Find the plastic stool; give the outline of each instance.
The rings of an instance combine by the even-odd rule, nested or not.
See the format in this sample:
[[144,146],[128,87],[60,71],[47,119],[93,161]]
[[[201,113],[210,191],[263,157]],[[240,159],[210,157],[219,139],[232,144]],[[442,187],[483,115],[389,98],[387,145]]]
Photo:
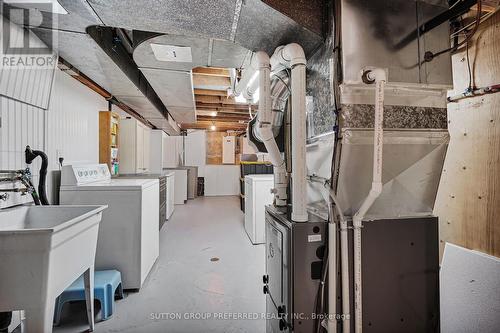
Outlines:
[[[121,277],[121,273],[116,270],[106,270],[104,271],[95,271],[94,276],[94,298],[100,302],[101,306],[101,320],[107,320],[114,313],[114,296],[117,290],[119,298],[123,298],[123,293]],[[81,276],[60,295],[56,300],[54,312],[54,324],[59,326],[63,306],[65,302],[80,300],[85,300],[85,294],[83,276]]]

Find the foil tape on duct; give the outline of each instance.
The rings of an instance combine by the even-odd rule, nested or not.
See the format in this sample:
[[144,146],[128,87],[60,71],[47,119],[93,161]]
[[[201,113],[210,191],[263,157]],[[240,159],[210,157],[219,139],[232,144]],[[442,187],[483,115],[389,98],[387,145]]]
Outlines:
[[[442,130],[385,130],[384,137],[382,180],[383,186],[382,193],[368,212],[367,218],[399,217],[425,215],[432,215],[433,209],[449,139],[448,131]],[[342,156],[340,160],[337,192],[340,203],[344,210],[345,215],[352,216],[359,208],[370,189],[372,176],[373,152],[373,131],[356,129],[344,129],[342,133]]]

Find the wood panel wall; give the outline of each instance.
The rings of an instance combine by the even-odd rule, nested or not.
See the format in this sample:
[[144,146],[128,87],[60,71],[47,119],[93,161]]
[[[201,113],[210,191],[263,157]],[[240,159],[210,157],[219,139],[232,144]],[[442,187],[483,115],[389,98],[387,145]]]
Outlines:
[[[450,137],[451,137],[435,208],[435,213],[440,219],[440,240],[442,251],[445,241],[500,257],[500,93],[461,100],[461,102],[448,104],[448,117]],[[475,86],[480,87],[500,83],[500,11],[480,27],[469,47],[469,57]],[[469,84],[466,49],[452,56],[453,64],[454,90],[451,94],[462,93]]]

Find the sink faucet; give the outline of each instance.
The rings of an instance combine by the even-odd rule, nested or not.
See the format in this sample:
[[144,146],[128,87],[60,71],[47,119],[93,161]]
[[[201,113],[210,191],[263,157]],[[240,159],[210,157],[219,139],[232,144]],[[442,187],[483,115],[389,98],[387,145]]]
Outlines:
[[5,201],[8,199],[9,195],[7,192],[15,192],[19,193],[24,196],[28,193],[32,195],[35,202],[35,204],[39,205],[39,200],[32,182],[31,172],[29,168],[21,170],[0,170],[0,174],[7,174],[8,176],[4,177],[0,177],[0,183],[8,182],[9,183],[14,183],[20,181],[24,186],[24,188],[20,187],[16,188],[6,188],[0,189],[0,200]]

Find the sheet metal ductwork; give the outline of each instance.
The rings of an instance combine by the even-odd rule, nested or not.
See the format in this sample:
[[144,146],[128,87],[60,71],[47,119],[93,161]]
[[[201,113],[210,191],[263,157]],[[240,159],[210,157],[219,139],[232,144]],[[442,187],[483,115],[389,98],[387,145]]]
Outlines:
[[[193,92],[192,68],[203,66],[241,68],[251,56],[252,52],[241,46],[231,42],[205,38],[180,36],[176,35],[156,34],[138,31],[134,31],[133,36],[134,47],[133,58],[139,69],[151,84],[154,89],[173,117],[180,123],[192,123],[196,122],[195,104]],[[154,52],[152,47],[171,46],[188,48],[192,61],[162,61],[158,59]]]
[[[289,104],[290,88],[290,81],[289,72],[285,70],[284,70],[274,74],[271,79],[271,98],[272,120],[271,122],[273,134],[282,152],[284,151],[284,144],[285,128],[283,125],[284,118]],[[264,145],[262,143],[262,138],[256,126],[256,117],[254,117],[249,125],[249,133],[251,132],[249,139],[260,152],[267,152]]]
[[[227,67],[240,65],[241,51],[263,49],[270,53],[279,45],[298,41],[304,48],[307,54],[311,54],[322,41],[321,35],[306,28],[259,0],[219,0],[187,1],[167,0],[160,3],[153,0],[136,1],[130,0],[59,0],[60,4],[69,12],[65,15],[51,15],[47,13],[32,11],[29,23],[22,20],[15,23],[30,27],[46,44],[50,44],[60,55],[87,76],[107,90],[113,95],[133,108],[140,114],[161,128],[176,127],[175,122],[193,121],[196,115],[191,112],[184,118],[186,98],[179,105],[178,101],[171,101],[172,92],[159,86],[167,80],[180,80],[165,72],[154,72],[158,69],[171,70],[172,68],[153,67],[147,70],[141,60],[141,55],[134,56],[142,72],[168,110],[177,119],[168,119],[162,116],[164,109],[148,99],[134,83],[121,73],[115,73],[116,66],[110,61],[102,50],[97,50],[95,42],[86,35],[87,28],[91,26],[117,27],[133,31],[147,31],[183,39],[187,42],[194,38],[206,44],[205,49],[212,52],[211,61],[199,63],[202,65]],[[225,53],[232,53],[238,61],[226,63]],[[56,31],[58,38],[53,41],[49,37],[51,31]],[[180,82],[188,83],[190,75],[184,74]],[[190,102],[189,111],[193,111],[193,106]],[[222,55],[219,63],[218,50]],[[170,75],[167,79],[162,74]],[[183,84],[187,90],[188,84]]]

